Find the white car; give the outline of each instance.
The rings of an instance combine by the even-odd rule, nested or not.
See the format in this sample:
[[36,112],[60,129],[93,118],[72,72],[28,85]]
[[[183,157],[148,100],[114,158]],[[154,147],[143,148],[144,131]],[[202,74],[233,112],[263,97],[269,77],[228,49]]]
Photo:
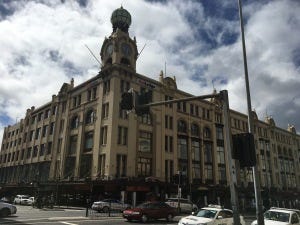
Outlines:
[[16,197],[15,197],[13,202],[14,204],[27,205],[31,205],[32,203],[32,201],[30,200],[28,195],[16,195]]
[[[192,212],[196,212],[198,209],[197,205],[194,204],[194,203],[187,199],[181,198],[179,198],[180,210],[180,212],[190,213]],[[169,198],[167,199],[166,199],[165,203],[171,206],[171,207],[178,208],[178,198]]]
[[[215,205],[210,205],[207,207],[201,208],[196,214],[185,217],[181,219],[180,220],[178,224],[179,225],[220,225],[218,224],[227,225],[232,225],[233,223],[233,214],[232,210],[222,208],[221,206]],[[240,216],[240,224],[245,225],[245,222],[243,216]]]
[[94,210],[100,212],[104,212],[106,213],[110,211],[123,211],[126,209],[132,208],[131,207],[131,205],[124,203],[118,200],[112,199],[103,199],[105,200],[98,201],[93,203],[92,208]]
[[17,209],[14,205],[1,201],[0,202],[0,215],[1,217],[5,217],[9,215],[16,214],[17,210]]
[[[264,213],[264,224],[267,225],[300,225],[300,211],[295,209],[280,208],[272,207],[272,208]],[[252,222],[251,225],[257,225],[257,220],[256,220]]]

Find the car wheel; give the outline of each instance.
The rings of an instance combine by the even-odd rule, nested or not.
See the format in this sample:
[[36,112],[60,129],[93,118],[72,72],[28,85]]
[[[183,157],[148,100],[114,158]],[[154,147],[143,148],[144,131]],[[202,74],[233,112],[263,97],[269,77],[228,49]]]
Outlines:
[[109,207],[105,206],[105,208],[104,206],[102,210],[104,213],[108,213],[109,211]]
[[173,220],[173,215],[170,213],[169,213],[166,218],[167,221],[169,222]]
[[6,208],[2,208],[4,209],[1,209],[0,213],[1,217],[8,217],[6,216],[10,215],[10,210]]
[[143,216],[142,214],[141,220],[144,224],[145,223],[148,221],[148,216],[144,214]]

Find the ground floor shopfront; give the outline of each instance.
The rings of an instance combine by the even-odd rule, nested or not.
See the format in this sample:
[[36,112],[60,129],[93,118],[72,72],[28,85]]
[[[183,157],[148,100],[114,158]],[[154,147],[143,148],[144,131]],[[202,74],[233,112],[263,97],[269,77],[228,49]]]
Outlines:
[[[98,180],[92,181],[88,180],[76,181],[63,181],[59,180],[55,181],[39,183],[34,182],[30,183],[8,184],[4,184],[0,185],[0,197],[12,197],[18,194],[26,194],[41,199],[52,202],[57,205],[76,206],[80,206],[84,207],[92,202],[107,198],[112,198],[121,200],[132,205],[136,205],[147,200],[164,200],[169,197],[177,197],[179,192],[183,198],[188,198],[200,207],[210,204],[218,204],[226,207],[231,208],[230,193],[229,187],[225,185],[211,185],[203,184],[179,186],[175,184],[162,182],[154,178],[132,179],[123,178],[112,180]],[[295,190],[288,190],[282,191],[272,188],[270,189],[262,189],[261,193],[263,204],[266,209],[273,207],[300,208],[300,193]],[[240,204],[240,210],[243,211],[255,210],[255,198],[253,186],[249,185],[247,188],[238,188],[238,196]]]

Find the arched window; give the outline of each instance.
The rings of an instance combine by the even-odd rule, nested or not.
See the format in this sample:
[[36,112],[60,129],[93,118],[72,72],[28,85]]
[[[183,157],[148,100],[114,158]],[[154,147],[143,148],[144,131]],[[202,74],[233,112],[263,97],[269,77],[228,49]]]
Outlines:
[[179,120],[178,123],[177,127],[178,125],[178,132],[185,133],[187,133],[187,125],[185,121],[181,120]]
[[206,138],[211,138],[211,132],[209,128],[208,127],[204,127],[203,134],[205,139]]
[[71,129],[75,129],[78,128],[79,124],[79,118],[77,115],[73,117],[71,121]]
[[198,125],[193,123],[191,126],[191,135],[194,136],[199,136],[200,134],[200,130]]
[[89,110],[86,114],[85,122],[86,124],[90,124],[94,122],[95,120],[95,113],[93,109]]

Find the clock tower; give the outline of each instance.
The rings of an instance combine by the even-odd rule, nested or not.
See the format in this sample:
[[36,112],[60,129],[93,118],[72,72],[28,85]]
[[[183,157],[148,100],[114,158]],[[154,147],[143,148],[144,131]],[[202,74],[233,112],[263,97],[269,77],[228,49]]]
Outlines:
[[104,68],[115,64],[122,65],[130,68],[136,71],[136,62],[138,54],[135,36],[133,40],[129,35],[128,30],[131,23],[131,16],[129,12],[121,6],[121,7],[117,9],[112,13],[111,20],[113,31],[109,37],[104,40],[101,50],[100,54],[102,62],[102,65]]

